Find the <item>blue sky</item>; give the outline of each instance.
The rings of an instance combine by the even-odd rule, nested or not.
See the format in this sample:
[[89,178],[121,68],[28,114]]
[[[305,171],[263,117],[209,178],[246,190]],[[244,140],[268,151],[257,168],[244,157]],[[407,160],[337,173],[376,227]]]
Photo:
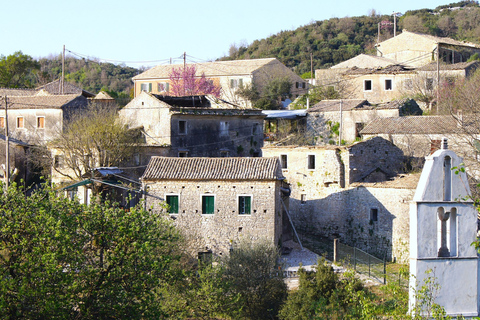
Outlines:
[[20,50],[24,53],[37,58],[61,53],[63,45],[70,51],[94,58],[123,62],[134,67],[156,65],[173,58],[179,58],[184,52],[198,60],[212,60],[227,54],[231,44],[251,43],[255,40],[264,38],[284,30],[291,30],[318,20],[328,19],[334,17],[359,16],[368,14],[371,9],[375,9],[377,13],[387,14],[425,8],[432,8],[457,1],[421,0],[387,1],[383,0],[362,1],[358,0],[343,0],[329,1],[323,0],[277,1],[247,0],[196,0],[164,1],[89,0],[79,1],[27,0],[19,2],[4,0],[1,6],[0,29],[0,54],[8,55]]

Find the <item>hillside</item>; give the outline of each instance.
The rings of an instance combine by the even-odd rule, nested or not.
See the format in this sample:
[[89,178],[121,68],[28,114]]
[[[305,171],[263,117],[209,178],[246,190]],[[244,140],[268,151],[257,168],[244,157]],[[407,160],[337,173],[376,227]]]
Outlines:
[[[250,45],[237,47],[232,45],[229,51],[229,56],[221,58],[221,60],[250,59],[256,58],[275,57],[289,67],[293,68],[299,75],[310,71],[310,53],[313,54],[313,69],[326,68],[353,57],[361,53],[375,54],[374,46],[378,39],[382,41],[393,36],[393,17],[389,15],[377,15],[374,11],[368,16],[333,18],[328,20],[318,21],[291,31],[282,31],[265,39],[255,41]],[[408,11],[397,19],[397,33],[404,29],[439,36],[447,36],[459,40],[466,40],[479,43],[480,33],[480,8],[477,1],[462,1],[430,9]],[[382,25],[380,35],[378,35],[378,24]]]

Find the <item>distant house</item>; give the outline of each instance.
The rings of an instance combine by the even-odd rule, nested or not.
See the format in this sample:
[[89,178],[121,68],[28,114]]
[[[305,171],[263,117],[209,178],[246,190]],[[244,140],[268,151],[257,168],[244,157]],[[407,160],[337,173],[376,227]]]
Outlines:
[[92,98],[96,96],[94,94],[82,89],[74,84],[67,82],[63,82],[59,80],[56,80],[51,82],[44,85],[40,86],[35,89],[36,92],[42,93],[50,95],[71,95],[69,94],[81,95],[87,98]]
[[[33,176],[28,161],[31,156],[31,145],[13,138],[9,138],[9,166],[10,164],[9,180],[17,182],[18,185],[31,186]],[[6,170],[6,136],[0,133],[0,180],[5,182]]]
[[264,116],[260,110],[241,108],[233,104],[207,96],[173,97],[163,96],[146,92],[142,92],[127,105],[119,111],[120,117],[126,120],[132,128],[142,128],[147,145],[157,145],[169,148],[169,155],[176,157],[195,157],[260,156],[263,143],[263,133],[262,128]]
[[316,144],[332,143],[333,142],[338,143],[333,139],[338,139],[337,135],[333,136],[332,128],[336,127],[342,140],[350,143],[361,138],[361,130],[370,122],[378,118],[396,117],[400,116],[421,115],[422,111],[415,101],[410,99],[394,100],[386,103],[376,104],[371,104],[366,100],[345,99],[343,100],[323,100],[307,110],[307,131],[314,132]]
[[436,60],[437,52],[438,47],[439,53],[440,60],[446,63],[451,63],[466,62],[470,56],[476,53],[480,53],[480,46],[476,44],[464,41],[459,41],[445,37],[440,37],[403,30],[403,32],[397,36],[384,41],[376,45],[377,53],[378,56],[396,61],[398,63],[416,67],[424,66]]
[[[72,94],[66,95],[45,95],[23,96],[7,96],[8,102],[8,124],[10,136],[27,143],[43,145],[56,138],[59,133],[63,130],[64,123],[72,113],[87,107],[88,103],[87,98],[81,95]],[[6,124],[5,103],[5,99],[0,100],[0,129],[4,129]]]
[[[251,102],[241,97],[236,94],[237,89],[243,86],[254,85],[260,93],[264,86],[274,79],[279,78],[288,78],[292,83],[291,91],[294,97],[301,95],[307,92],[307,82],[301,78],[275,58],[267,58],[263,59],[238,60],[228,61],[218,61],[202,63],[195,63],[198,78],[203,74],[214,83],[221,86],[222,90],[221,98],[225,100],[242,106],[251,107]],[[170,87],[170,74],[174,68],[179,69],[183,68],[183,64],[178,64],[174,65],[160,65],[150,69],[132,78],[134,85],[134,94],[136,98],[143,91],[155,94],[165,95],[169,95]],[[186,66],[192,66],[190,63]]]
[[156,197],[147,197],[147,207],[158,213],[167,212],[184,234],[189,245],[189,251],[193,254],[212,254],[219,255],[228,253],[233,243],[243,239],[250,241],[266,239],[275,245],[281,246],[282,241],[290,240],[286,213],[289,191],[288,186],[284,181],[280,164],[277,158],[178,158],[152,157],[142,178],[142,182],[148,193]]

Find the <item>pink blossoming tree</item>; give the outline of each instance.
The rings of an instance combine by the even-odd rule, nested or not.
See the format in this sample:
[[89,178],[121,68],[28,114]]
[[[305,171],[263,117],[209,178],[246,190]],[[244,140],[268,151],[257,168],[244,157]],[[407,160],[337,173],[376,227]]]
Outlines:
[[191,66],[185,66],[185,68],[179,68],[177,69],[173,68],[170,74],[170,94],[174,96],[208,95],[212,95],[219,98],[221,93],[221,86],[214,84],[213,80],[207,79],[204,73],[199,77],[196,76],[197,68],[196,70],[195,64]]

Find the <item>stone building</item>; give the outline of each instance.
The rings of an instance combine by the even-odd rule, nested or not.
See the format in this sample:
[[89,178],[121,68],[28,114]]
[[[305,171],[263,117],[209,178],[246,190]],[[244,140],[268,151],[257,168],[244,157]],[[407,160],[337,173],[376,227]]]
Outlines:
[[307,132],[315,134],[314,144],[337,143],[339,139],[337,133],[332,132],[332,128],[336,126],[341,140],[350,143],[361,139],[361,131],[367,124],[376,119],[381,118],[415,115],[421,115],[422,111],[415,101],[410,99],[395,100],[386,103],[376,104],[372,104],[365,100],[346,99],[344,100],[323,100],[313,106],[307,110],[306,127]]
[[175,97],[167,97],[150,93],[142,92],[127,105],[119,111],[120,117],[126,120],[131,128],[141,128],[146,140],[146,144],[153,146],[155,145],[168,147],[169,151],[168,155],[175,157],[193,157],[260,156],[263,143],[263,121],[265,117],[260,110],[247,109],[207,96]]
[[[236,91],[243,86],[255,86],[259,92],[262,92],[264,86],[274,79],[288,78],[292,82],[291,92],[295,98],[307,92],[307,82],[301,78],[275,58],[266,58],[264,59],[255,59],[224,61],[218,61],[202,63],[186,64],[189,67],[196,66],[196,76],[201,77],[202,73],[208,79],[222,88],[221,98],[227,101],[246,107],[251,107],[251,101],[245,99],[237,95]],[[143,91],[155,94],[161,94],[168,95],[170,83],[170,75],[173,69],[183,69],[183,64],[172,64],[168,65],[160,65],[150,69],[132,78],[134,85],[134,94],[136,98]]]
[[445,37],[439,37],[405,30],[397,36],[376,44],[377,56],[393,60],[397,62],[416,67],[423,66],[435,61],[437,56],[437,49],[439,49],[439,56],[441,61],[448,63],[466,62],[470,56],[475,53],[480,53],[480,47],[476,44],[463,41],[459,41]]
[[[44,145],[48,142],[54,140],[63,129],[64,124],[70,115],[88,106],[87,98],[81,95],[74,94],[62,95],[45,95],[37,94],[32,96],[8,96],[8,126],[10,136],[21,141],[31,144],[40,145]],[[5,98],[0,100],[0,129],[5,129]]]
[[[291,239],[287,215],[289,190],[282,174],[278,158],[178,158],[152,157],[141,181],[149,193],[157,198],[147,197],[147,207],[157,212],[167,212],[184,234],[192,254],[212,253],[218,255],[227,253],[233,243],[243,239],[252,241],[266,239],[275,245],[281,246],[283,242]],[[162,205],[164,200],[168,208]]]
[[278,157],[281,161],[283,174],[291,186],[290,211],[296,228],[303,237],[314,237],[323,236],[331,239],[338,238],[343,242],[366,250],[379,256],[403,261],[407,260],[409,235],[408,220],[408,203],[413,196],[418,175],[402,174],[405,170],[403,152],[386,139],[374,138],[348,146],[291,146],[279,147],[269,146],[263,148],[263,155],[269,157]]

